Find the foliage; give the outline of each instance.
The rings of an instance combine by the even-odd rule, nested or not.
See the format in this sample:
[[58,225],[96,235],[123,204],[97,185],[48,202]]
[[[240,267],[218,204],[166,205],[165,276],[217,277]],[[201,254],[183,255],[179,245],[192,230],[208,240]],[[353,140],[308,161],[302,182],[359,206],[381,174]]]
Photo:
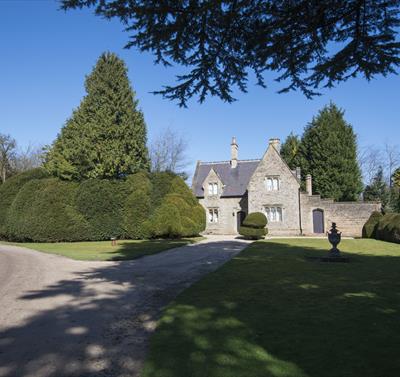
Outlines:
[[88,234],[84,239],[93,240],[108,240],[112,237],[120,238],[124,236],[124,232],[121,226],[123,214],[124,198],[124,187],[123,182],[113,182],[108,180],[90,179],[80,183],[76,191],[75,200],[75,207],[85,220],[90,228]]
[[376,174],[373,178],[371,183],[365,187],[364,192],[364,201],[379,201],[382,203],[382,207],[385,208],[389,202],[390,192],[389,188],[385,180],[384,181],[383,170],[381,166]]
[[304,165],[304,162],[302,161],[301,146],[301,138],[298,136],[291,133],[286,139],[284,143],[282,144],[280,153],[282,157],[291,169],[293,170]]
[[392,177],[392,181],[393,185],[397,187],[398,188],[400,188],[400,168],[397,168],[393,174]]
[[152,190],[152,209],[156,208],[160,206],[164,198],[167,194],[171,192],[171,187],[172,181],[176,176],[171,172],[157,172],[151,174]]
[[45,170],[41,168],[37,168],[32,170],[21,173],[14,176],[9,179],[3,184],[0,187],[0,238],[7,238],[7,229],[8,213],[13,201],[23,186],[28,182],[35,179],[40,179],[48,177],[48,175]]
[[243,225],[247,227],[256,228],[264,228],[267,224],[267,219],[265,215],[261,212],[254,212],[247,215],[243,222]]
[[86,238],[88,231],[88,225],[83,217],[78,213],[74,207],[74,198],[77,184],[69,182],[63,182],[54,178],[47,179],[32,180],[25,184],[19,192],[13,202],[9,211],[8,225],[9,237],[14,240],[19,241],[52,242],[81,240]]
[[[343,239],[339,248],[350,257],[352,263],[345,266],[326,266],[305,262],[305,256],[325,256],[329,246],[325,239],[298,239],[277,239],[252,243],[235,258],[184,291],[164,310],[158,323],[157,329],[150,341],[149,350],[142,377],[312,377],[375,377],[379,376],[397,377],[400,366],[398,347],[400,340],[398,312],[400,305],[399,285],[400,255],[398,245],[368,239],[354,240]],[[330,344],[323,344],[328,338]],[[347,356],[343,357],[344,349]]]
[[61,0],[63,10],[94,6],[95,14],[108,19],[117,18],[124,23],[132,34],[126,47],[154,53],[157,63],[165,65],[178,64],[189,68],[188,72],[177,77],[177,86],[168,86],[159,92],[166,98],[179,101],[180,106],[185,106],[188,99],[196,95],[202,103],[208,94],[215,95],[228,102],[233,102],[232,92],[235,86],[246,93],[249,70],[255,73],[258,85],[265,87],[264,71],[278,72],[277,80],[287,84],[280,92],[300,90],[308,97],[315,95],[318,87],[330,87],[337,83],[359,75],[369,80],[379,74],[386,75],[394,72],[400,64],[399,54],[400,44],[397,40],[400,4],[398,0],[352,1],[345,0],[312,2],[308,1],[264,1],[244,0],[239,2],[207,0],[203,1],[163,1],[161,6],[158,0],[145,1],[107,0]]
[[92,72],[86,79],[85,86],[87,94],[66,124],[47,155],[45,166],[52,174],[65,180],[98,179],[119,179],[128,175],[149,167],[148,152],[146,146],[146,128],[142,112],[137,107],[137,100],[128,80],[126,64],[113,53],[105,53],[100,56]]
[[368,220],[363,227],[362,232],[362,237],[365,238],[376,238],[376,230],[379,222],[382,218],[383,217],[382,213],[378,212],[373,212]]
[[267,226],[267,218],[263,213],[259,212],[255,212],[247,215],[243,222],[242,226],[239,229],[239,234],[248,239],[260,239],[264,237],[267,233],[266,224]]
[[150,234],[149,233],[148,221],[152,212],[152,203],[151,198],[152,188],[152,184],[147,173],[143,172],[140,172],[128,177],[126,184],[129,191],[129,194],[125,200],[124,206],[123,227],[128,238],[139,239],[148,238]]
[[400,243],[400,213],[386,213],[380,220],[376,228],[376,239],[385,241],[389,242],[393,242]]
[[[205,229],[205,212],[203,208],[198,202],[191,191],[181,177],[175,176],[174,177],[164,174],[156,174],[155,177],[160,184],[168,181],[169,184],[161,187],[167,192],[162,198],[160,205],[150,220],[151,237],[188,237],[195,236]],[[160,199],[161,190],[156,190],[155,195]],[[166,189],[168,185],[168,192]]]
[[315,192],[320,194],[325,198],[331,198],[341,201],[350,201],[357,200],[362,190],[361,172],[357,160],[357,152],[356,137],[351,126],[344,119],[344,112],[332,103],[324,107],[306,128],[302,140],[302,152],[304,159],[304,166],[301,167],[304,174],[311,174],[313,178],[313,188]]

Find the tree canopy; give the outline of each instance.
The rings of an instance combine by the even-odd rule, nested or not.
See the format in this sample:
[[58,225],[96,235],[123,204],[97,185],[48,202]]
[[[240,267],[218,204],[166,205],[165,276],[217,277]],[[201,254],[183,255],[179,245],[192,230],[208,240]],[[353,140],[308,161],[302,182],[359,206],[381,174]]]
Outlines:
[[110,53],[104,53],[100,57],[91,74],[87,76],[85,86],[87,93],[62,130],[60,134],[47,154],[45,166],[50,173],[63,179],[70,180],[77,180],[91,178],[110,179],[118,179],[141,170],[149,170],[149,164],[148,152],[146,147],[147,135],[143,114],[137,107],[138,102],[128,80],[127,69],[123,61],[114,54]]
[[154,54],[156,63],[167,65],[176,64],[188,68],[188,72],[177,77],[177,84],[156,92],[171,100],[177,100],[181,106],[185,106],[188,99],[196,95],[202,103],[210,93],[228,102],[234,101],[232,92],[235,87],[246,93],[249,72],[254,72],[257,84],[265,87],[264,74],[266,70],[278,73],[276,80],[283,83],[280,93],[300,89],[308,98],[316,95],[320,87],[330,87],[351,77],[361,76],[369,80],[379,74],[386,75],[395,72],[400,63],[400,43],[397,38],[400,22],[400,0],[334,0],[318,1],[296,0],[244,0],[238,1],[214,0],[60,0],[63,10],[87,7],[93,7],[96,15],[109,19],[117,18],[126,25],[126,30],[130,35],[126,48],[132,47]]

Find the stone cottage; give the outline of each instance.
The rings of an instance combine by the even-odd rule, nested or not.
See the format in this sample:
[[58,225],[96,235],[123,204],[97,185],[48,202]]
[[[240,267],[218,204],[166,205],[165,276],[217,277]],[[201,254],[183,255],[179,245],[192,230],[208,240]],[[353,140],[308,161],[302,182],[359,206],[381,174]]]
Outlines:
[[264,212],[268,219],[269,235],[307,235],[324,234],[329,228],[332,222],[336,222],[344,236],[361,236],[362,227],[373,211],[379,211],[381,207],[380,203],[370,202],[336,202],[330,199],[323,199],[318,195],[314,195],[312,191],[312,176],[306,176],[306,193],[300,189],[301,172],[299,168],[292,172],[280,155],[280,139],[270,139],[268,148],[261,160],[238,160],[238,145],[234,137],[231,144],[231,161],[213,162],[198,162],[193,179],[192,189],[207,213],[206,234],[237,234],[239,227],[248,213],[255,212]]

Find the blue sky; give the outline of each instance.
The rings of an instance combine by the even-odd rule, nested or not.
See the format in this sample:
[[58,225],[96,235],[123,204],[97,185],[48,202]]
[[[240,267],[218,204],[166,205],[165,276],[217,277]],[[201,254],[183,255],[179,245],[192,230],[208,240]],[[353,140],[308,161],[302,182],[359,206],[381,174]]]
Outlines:
[[0,133],[10,133],[22,145],[51,143],[84,94],[84,77],[90,72],[98,57],[103,51],[113,51],[124,59],[129,69],[129,76],[146,119],[150,139],[164,128],[169,127],[183,134],[189,142],[188,157],[193,167],[196,160],[216,161],[228,159],[231,135],[237,136],[240,158],[259,158],[265,150],[270,137],[284,138],[292,131],[299,134],[319,109],[332,100],[346,111],[346,119],[353,125],[361,146],[380,145],[386,142],[397,144],[400,138],[400,76],[380,77],[370,82],[360,79],[355,79],[342,84],[338,88],[324,91],[323,95],[308,101],[301,93],[277,94],[278,85],[272,82],[273,75],[268,75],[267,82],[269,88],[265,90],[249,83],[249,94],[237,94],[238,101],[228,105],[216,98],[209,98],[203,105],[191,100],[188,109],[181,109],[176,104],[149,93],[165,84],[173,83],[175,70],[153,65],[153,56],[122,48],[129,38],[118,21],[109,22],[94,16],[89,10],[59,11],[57,2],[52,0],[0,0]]

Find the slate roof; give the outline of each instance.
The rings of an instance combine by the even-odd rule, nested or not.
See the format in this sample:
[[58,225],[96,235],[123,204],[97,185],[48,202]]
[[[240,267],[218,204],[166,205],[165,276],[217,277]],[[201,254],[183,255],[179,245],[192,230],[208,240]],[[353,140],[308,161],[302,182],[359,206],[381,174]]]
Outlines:
[[222,197],[236,197],[243,196],[246,192],[249,181],[260,161],[261,160],[239,160],[236,168],[231,168],[230,161],[216,162],[201,162],[197,165],[193,180],[192,187],[196,197],[204,197],[204,191],[202,187],[204,181],[212,167],[217,174],[225,187],[222,194]]

